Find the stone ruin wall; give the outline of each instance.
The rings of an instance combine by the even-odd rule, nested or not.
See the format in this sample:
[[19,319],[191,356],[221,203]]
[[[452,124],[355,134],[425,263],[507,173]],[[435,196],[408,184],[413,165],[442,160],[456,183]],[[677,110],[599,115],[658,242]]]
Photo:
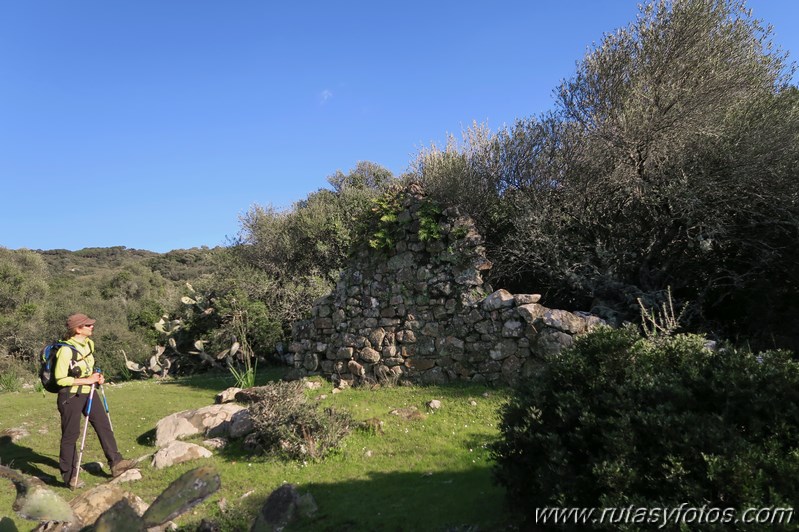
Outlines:
[[419,236],[421,210],[427,200],[420,186],[413,183],[401,192],[401,210],[397,220],[395,244],[389,251],[363,248],[341,275],[334,292],[314,303],[311,318],[294,323],[289,351],[293,357],[295,377],[320,374],[338,384],[357,384],[364,382],[406,381],[431,384],[460,380],[489,383],[514,383],[520,375],[528,375],[547,358],[573,342],[573,336],[584,332],[603,321],[587,313],[550,309],[539,304],[540,296],[536,294],[512,294],[504,290],[492,291],[481,276],[492,267],[486,258],[482,240],[471,219],[450,207],[441,214],[439,239],[422,241]]

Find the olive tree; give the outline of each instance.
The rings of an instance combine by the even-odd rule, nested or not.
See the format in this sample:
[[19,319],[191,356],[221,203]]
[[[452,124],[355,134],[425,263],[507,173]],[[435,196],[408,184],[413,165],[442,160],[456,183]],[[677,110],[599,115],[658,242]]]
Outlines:
[[[575,75],[559,86],[557,111],[547,119],[556,123],[545,140],[533,133],[540,120],[518,124],[497,138],[517,153],[525,146],[535,162],[535,178],[507,180],[504,200],[510,204],[512,229],[504,240],[498,263],[523,278],[546,281],[562,298],[581,297],[584,304],[601,300],[621,311],[636,310],[636,297],[660,294],[670,285],[680,299],[693,301],[694,324],[748,319],[747,310],[730,306],[742,294],[754,295],[764,278],[780,279],[796,289],[795,252],[791,243],[799,234],[796,180],[797,134],[799,130],[796,90],[788,85],[792,69],[786,55],[772,46],[770,28],[755,20],[741,0],[663,0],[643,6],[635,22],[608,35],[579,63]],[[780,295],[772,289],[764,298]]]

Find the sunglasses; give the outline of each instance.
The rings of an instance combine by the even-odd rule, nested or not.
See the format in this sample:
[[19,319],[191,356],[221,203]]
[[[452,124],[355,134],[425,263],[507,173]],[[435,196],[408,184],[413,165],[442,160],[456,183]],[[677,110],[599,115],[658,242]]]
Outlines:
[[88,328],[93,328],[94,326],[94,324],[89,324],[91,325],[84,325],[81,327]]

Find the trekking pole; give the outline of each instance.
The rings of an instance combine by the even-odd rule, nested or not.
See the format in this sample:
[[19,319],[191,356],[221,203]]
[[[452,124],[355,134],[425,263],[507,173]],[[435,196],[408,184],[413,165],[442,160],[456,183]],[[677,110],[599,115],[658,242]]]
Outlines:
[[80,469],[81,462],[84,449],[87,432],[92,404],[93,395],[95,390],[95,385],[96,384],[92,383],[89,396],[88,401],[86,412],[86,420],[85,424],[79,453],[77,469],[75,473],[75,481],[74,483],[77,488]]
[[[105,411],[107,415],[111,431],[113,432],[113,425],[112,425],[110,413],[103,384],[100,384],[99,387],[100,392]],[[99,373],[102,373],[102,371],[99,367],[94,370]]]

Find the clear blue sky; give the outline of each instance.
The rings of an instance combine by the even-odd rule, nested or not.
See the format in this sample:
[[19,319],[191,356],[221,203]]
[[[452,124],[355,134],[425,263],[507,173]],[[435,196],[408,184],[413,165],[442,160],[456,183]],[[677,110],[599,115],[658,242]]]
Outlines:
[[[255,204],[285,207],[326,185],[326,177],[368,159],[401,174],[420,149],[461,131],[477,120],[494,130],[519,118],[536,115],[553,107],[552,90],[570,74],[591,43],[636,17],[636,0],[491,1],[293,2],[198,0],[7,0],[0,5],[0,247],[44,249],[122,246],[164,252],[172,249],[223,245],[239,231],[239,216]],[[776,42],[796,56],[799,51],[799,1],[752,0],[754,14],[775,26]]]

